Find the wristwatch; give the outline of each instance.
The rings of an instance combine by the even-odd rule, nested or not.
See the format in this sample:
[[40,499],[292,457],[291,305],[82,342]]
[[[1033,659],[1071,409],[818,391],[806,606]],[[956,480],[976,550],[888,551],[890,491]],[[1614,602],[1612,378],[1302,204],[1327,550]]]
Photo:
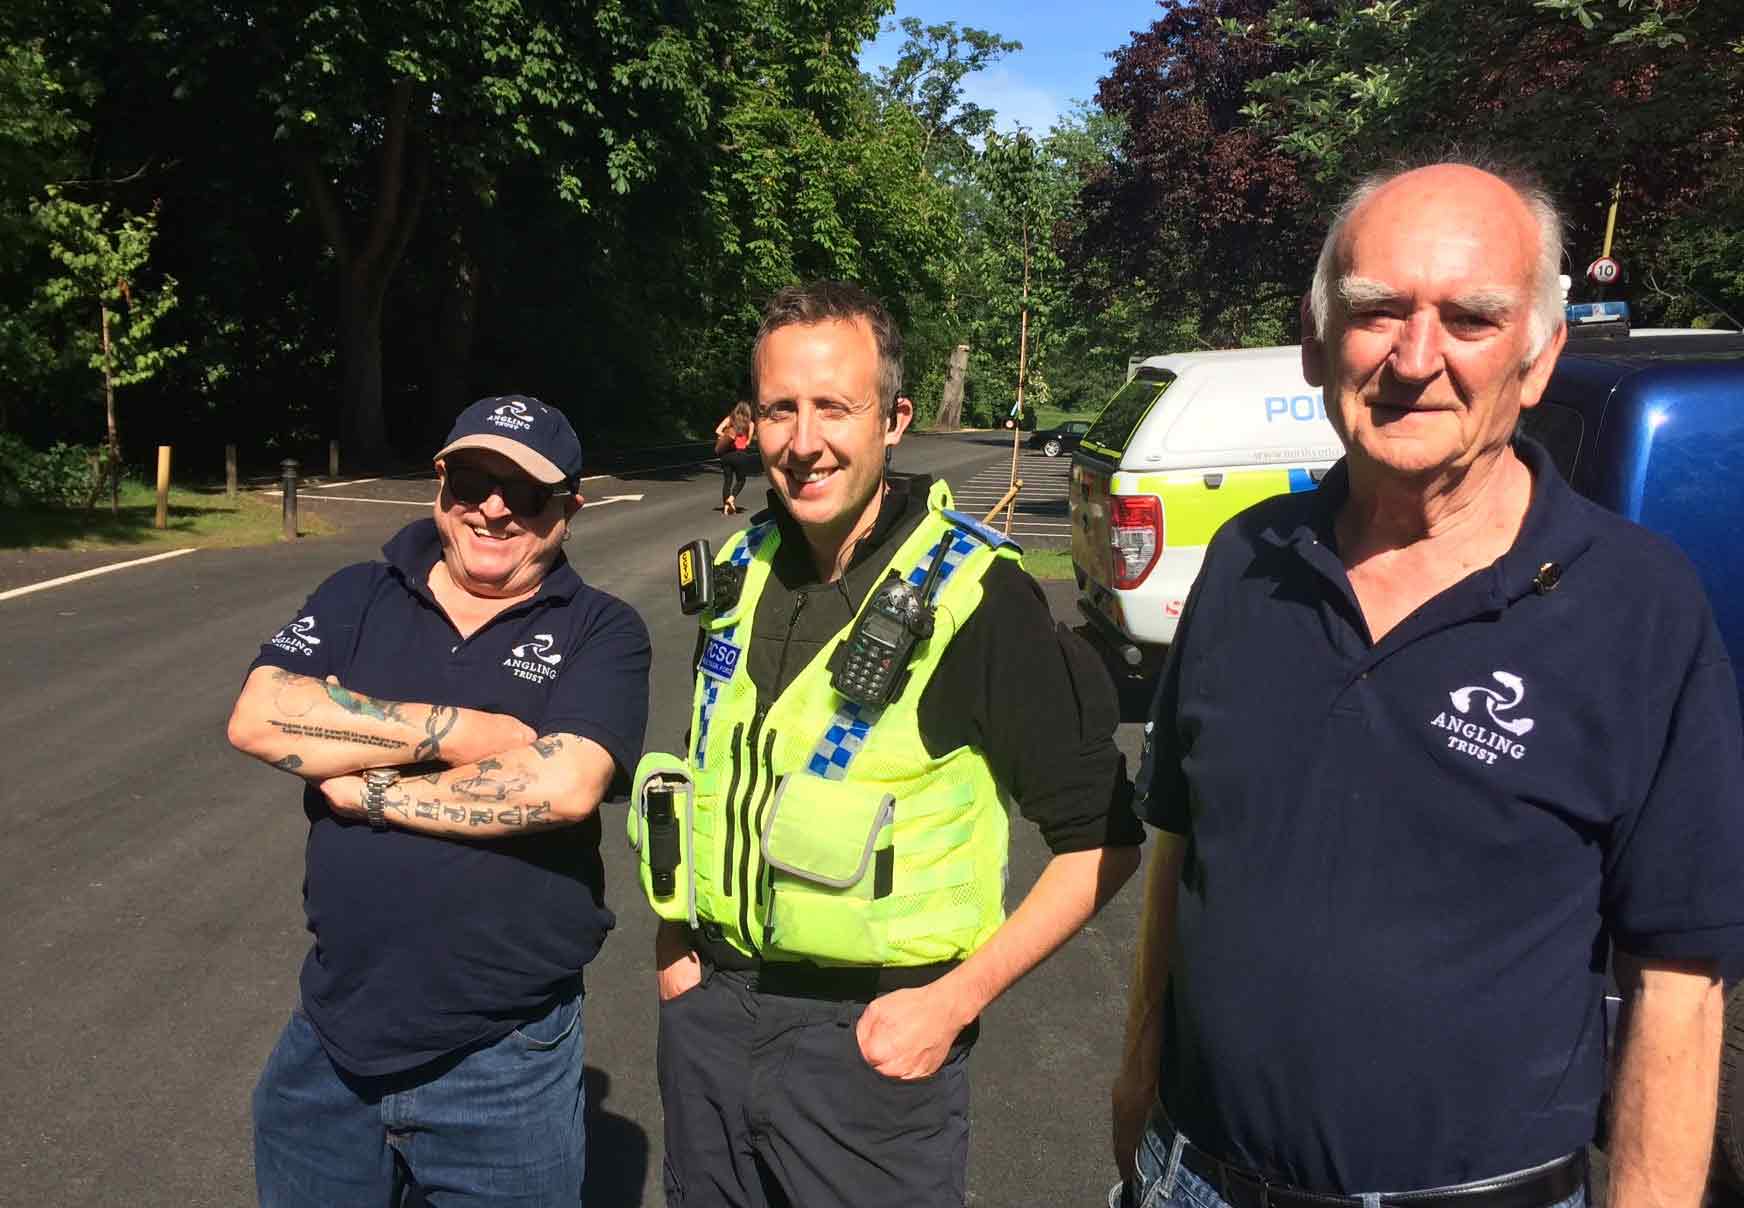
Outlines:
[[396,784],[400,778],[398,772],[392,769],[371,769],[364,772],[365,789],[363,801],[370,826],[374,831],[385,831],[389,829],[384,813],[386,790]]

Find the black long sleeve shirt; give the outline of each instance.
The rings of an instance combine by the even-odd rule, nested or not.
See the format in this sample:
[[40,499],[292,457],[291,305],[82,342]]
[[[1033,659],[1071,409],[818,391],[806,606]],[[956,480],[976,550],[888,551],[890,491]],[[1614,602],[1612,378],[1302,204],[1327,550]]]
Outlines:
[[[1116,691],[1101,660],[1078,636],[1054,622],[1038,584],[1014,564],[999,559],[984,576],[982,601],[954,636],[917,706],[922,743],[935,756],[969,745],[983,753],[996,780],[1056,854],[1108,846],[1133,846],[1142,842],[1142,828],[1130,808],[1131,792],[1124,757],[1113,742],[1119,715]],[[763,706],[772,704],[807,664],[852,620],[893,553],[925,517],[929,478],[894,477],[874,528],[858,544],[842,577],[832,584],[820,582],[802,531],[771,491],[769,511],[754,517],[754,524],[773,518],[782,534],[769,581],[759,598],[745,665]]]

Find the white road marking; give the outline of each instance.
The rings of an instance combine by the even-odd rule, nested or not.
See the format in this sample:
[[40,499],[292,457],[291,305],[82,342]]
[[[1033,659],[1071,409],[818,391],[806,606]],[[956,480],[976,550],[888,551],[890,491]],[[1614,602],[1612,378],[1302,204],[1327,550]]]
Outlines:
[[[409,501],[355,497],[323,495],[314,497],[322,500],[393,505],[426,509],[430,508],[432,501]],[[283,491],[273,490],[259,492],[269,496],[281,496]]]
[[343,480],[325,484],[311,485],[306,488],[312,490],[324,490],[339,487],[360,485],[381,480],[380,476],[350,480]]
[[584,509],[601,506],[624,501],[640,501],[644,498],[644,494],[629,494],[608,496],[601,499],[582,504]]
[[0,602],[126,568],[178,557],[195,552],[196,547],[186,547],[167,552],[104,566],[0,592]]

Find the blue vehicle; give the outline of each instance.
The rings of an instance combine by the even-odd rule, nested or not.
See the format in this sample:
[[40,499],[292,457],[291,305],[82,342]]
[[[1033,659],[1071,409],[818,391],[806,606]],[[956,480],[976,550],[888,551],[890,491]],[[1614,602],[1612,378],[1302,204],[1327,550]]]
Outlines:
[[[1701,576],[1744,693],[1744,558],[1737,547],[1744,524],[1744,333],[1627,331],[1581,329],[1571,313],[1571,337],[1539,405],[1522,414],[1522,428],[1545,445],[1568,481],[1587,497],[1675,541],[1690,558]],[[1716,1144],[1710,1183],[1744,1193],[1744,984],[1729,983]]]
[[1548,448],[1570,484],[1589,498],[1675,541],[1691,559],[1700,573],[1735,667],[1744,673],[1744,559],[1739,556],[1740,525],[1744,523],[1744,333],[1645,334],[1638,331],[1624,338],[1570,339],[1539,406],[1522,414],[1522,426]]

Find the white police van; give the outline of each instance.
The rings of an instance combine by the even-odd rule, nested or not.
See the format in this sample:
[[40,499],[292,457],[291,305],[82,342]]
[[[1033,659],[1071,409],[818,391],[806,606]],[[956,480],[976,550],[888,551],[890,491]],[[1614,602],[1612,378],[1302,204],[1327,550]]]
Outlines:
[[1096,633],[1134,666],[1172,642],[1187,593],[1198,573],[1208,540],[1225,521],[1252,504],[1278,493],[1311,490],[1344,450],[1325,413],[1322,393],[1303,379],[1299,346],[1148,356],[1098,416],[1073,459],[1070,488],[1072,554],[1083,610]]

